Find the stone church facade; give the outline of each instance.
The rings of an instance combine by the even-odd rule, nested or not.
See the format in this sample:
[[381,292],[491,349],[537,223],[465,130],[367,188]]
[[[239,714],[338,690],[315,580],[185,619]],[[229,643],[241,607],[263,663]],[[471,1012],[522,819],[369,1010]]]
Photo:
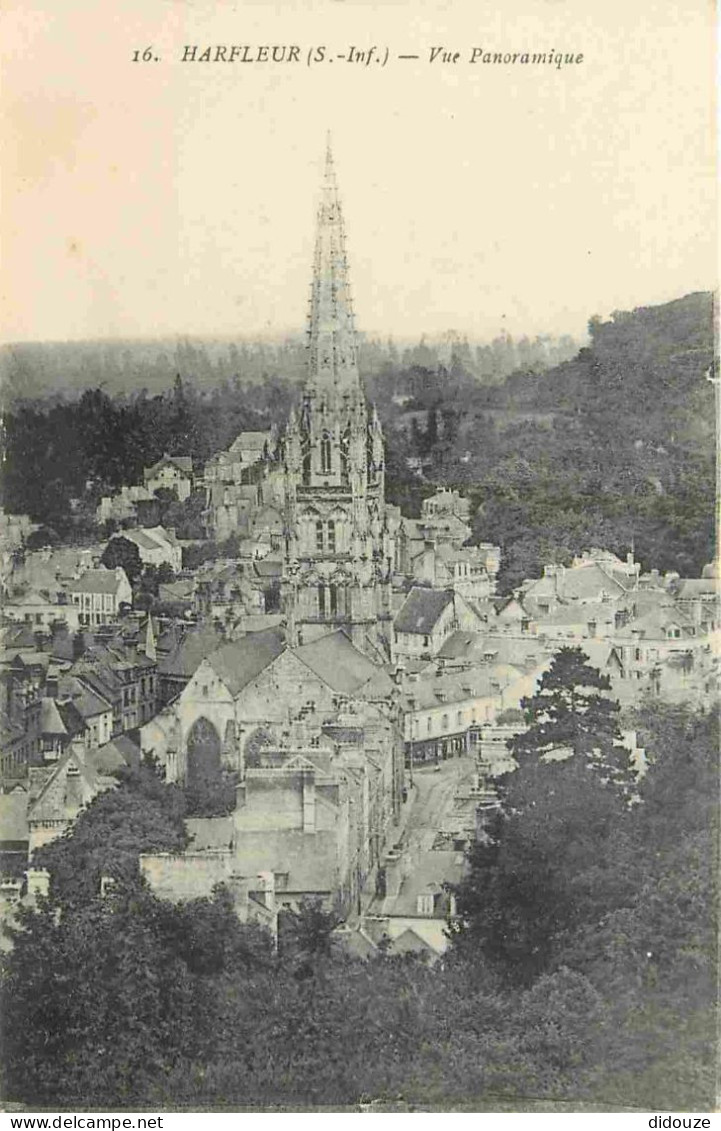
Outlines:
[[367,405],[358,370],[358,353],[348,276],[343,215],[329,146],[318,217],[308,334],[309,370],[300,410],[290,415],[283,446],[286,516],[286,542],[281,591],[291,644],[303,644],[338,627],[344,628],[356,647],[381,659],[389,659],[392,629],[391,580],[394,553],[392,526],[384,495],[384,445],[379,416]]

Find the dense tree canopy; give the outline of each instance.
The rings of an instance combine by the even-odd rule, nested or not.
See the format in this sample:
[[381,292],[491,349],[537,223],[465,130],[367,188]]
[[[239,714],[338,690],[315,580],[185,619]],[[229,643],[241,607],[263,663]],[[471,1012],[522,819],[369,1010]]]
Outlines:
[[179,787],[162,782],[153,766],[143,763],[137,769],[121,771],[118,786],[98,795],[90,806],[81,812],[71,829],[61,837],[39,848],[34,854],[33,865],[50,871],[52,895],[62,902],[82,903],[99,895],[101,877],[106,876],[130,884],[138,881],[138,857],[141,852],[181,850],[187,842],[183,818],[186,806],[184,794]]

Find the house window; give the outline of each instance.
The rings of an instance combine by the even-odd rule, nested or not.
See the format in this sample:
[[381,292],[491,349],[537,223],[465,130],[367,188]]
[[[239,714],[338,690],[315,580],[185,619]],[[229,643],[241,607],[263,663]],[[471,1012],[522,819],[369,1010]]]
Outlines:
[[432,730],[432,721],[430,717],[427,720],[427,733],[430,734]]
[[337,588],[334,584],[329,587],[329,597],[330,615],[333,616],[337,615],[338,609],[338,599],[337,601],[338,593]]
[[448,730],[449,724],[449,716],[445,713],[442,717],[442,729],[444,732]]
[[324,618],[326,614],[326,608],[325,587],[322,585],[318,585],[318,603],[319,615]]
[[461,711],[460,710],[457,714],[457,725],[459,728],[462,724],[463,716]]
[[328,551],[334,554],[336,547],[335,523],[331,519],[327,524],[327,535]]
[[324,524],[319,520],[316,524],[316,549],[321,552],[324,550]]
[[430,636],[426,635],[424,635],[423,639],[423,643],[424,647],[429,647],[430,645]]

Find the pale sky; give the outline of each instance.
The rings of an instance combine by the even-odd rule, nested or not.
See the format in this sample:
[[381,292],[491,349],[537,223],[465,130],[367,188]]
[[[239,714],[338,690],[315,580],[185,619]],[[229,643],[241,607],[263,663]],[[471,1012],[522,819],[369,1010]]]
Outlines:
[[[5,341],[290,332],[304,329],[325,132],[331,128],[347,227],[351,280],[359,329],[404,338],[454,329],[480,339],[499,332],[583,334],[589,316],[663,301],[716,285],[713,53],[714,5],[703,0],[470,0],[446,4],[325,0],[281,4],[135,0],[115,6],[66,0],[8,0],[2,22],[3,191],[1,212],[3,337]],[[299,45],[301,64],[180,63],[185,44]],[[583,52],[584,64],[563,68],[467,64],[473,46],[486,50]],[[334,54],[373,44],[392,55],[387,66],[346,63],[306,66],[307,48],[321,44]],[[428,64],[429,48],[444,45],[462,52],[461,65]],[[151,43],[161,62],[132,63],[132,52]],[[396,53],[421,53],[420,62],[394,60]]]

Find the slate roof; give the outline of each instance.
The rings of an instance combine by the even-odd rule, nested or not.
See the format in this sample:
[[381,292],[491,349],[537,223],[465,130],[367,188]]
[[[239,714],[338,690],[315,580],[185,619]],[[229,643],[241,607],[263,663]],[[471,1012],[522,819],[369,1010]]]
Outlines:
[[110,774],[124,766],[137,767],[140,762],[140,747],[126,734],[121,734],[88,755],[88,761],[97,772],[102,775]]
[[460,660],[479,663],[482,657],[490,656],[493,663],[511,664],[517,667],[534,667],[552,654],[552,650],[546,647],[533,635],[524,640],[502,634],[494,635],[457,630],[447,638],[438,653],[438,658],[445,660]]
[[116,593],[121,581],[116,575],[115,570],[101,569],[88,569],[79,579],[70,583],[69,588],[71,592],[114,594]]
[[173,465],[183,472],[188,475],[192,474],[192,457],[184,456],[171,456],[166,453],[152,466],[144,470],[144,479],[149,479],[166,465]]
[[158,662],[158,674],[191,679],[203,660],[223,645],[223,637],[213,629],[208,627],[203,627],[196,630],[191,630],[169,654]]
[[[454,851],[428,850],[421,854],[416,864],[401,884],[400,893],[395,898],[388,912],[387,908],[391,901],[387,901],[383,913],[403,917],[428,918],[429,916],[420,914],[417,909],[417,897],[422,894],[441,893],[445,882],[458,884],[462,878],[464,867],[463,854]],[[444,906],[436,916],[443,918],[448,906]]]
[[590,622],[614,624],[617,607],[615,603],[598,601],[589,601],[561,605],[553,611],[548,613],[538,613],[535,618],[540,627],[544,625],[555,626],[586,624]]
[[262,451],[266,443],[270,443],[271,437],[270,431],[247,431],[239,434],[231,445],[229,451],[234,452],[244,449]]
[[673,587],[675,595],[681,599],[689,599],[707,596],[721,596],[721,585],[718,578],[702,578],[680,579]]
[[221,678],[232,694],[236,695],[262,672],[284,650],[283,634],[274,628],[263,632],[251,633],[235,641],[226,644],[206,657],[216,674]]
[[546,576],[535,580],[526,588],[525,597],[537,600],[554,594],[570,600],[579,600],[596,598],[602,590],[615,597],[624,594],[633,588],[636,580],[623,573],[595,562],[566,569],[556,576]]
[[440,543],[436,548],[436,554],[442,560],[449,563],[458,561],[467,562],[472,565],[479,568],[485,568],[485,564],[483,559],[475,547],[465,547],[457,548],[447,543]]
[[28,841],[29,835],[27,818],[28,802],[28,794],[23,791],[6,794],[0,794],[0,843],[20,843]]
[[407,709],[414,710],[448,706],[471,699],[491,697],[499,694],[501,689],[523,674],[521,668],[505,664],[476,667],[466,671],[430,675],[408,683],[404,689],[404,703]]
[[69,698],[83,719],[93,718],[112,710],[112,704],[105,698],[73,676],[63,676],[59,682],[58,693],[61,700]]
[[275,873],[288,873],[288,882],[284,893],[301,893],[328,892],[336,890],[338,882],[337,855],[337,839],[334,831],[318,829],[311,837],[299,830],[244,830],[240,823],[236,828],[236,851],[245,875],[252,876],[264,871],[271,871]]
[[665,636],[667,627],[676,625],[681,628],[694,627],[694,622],[688,613],[684,610],[670,605],[655,608],[636,619],[629,622],[620,633],[625,636],[631,636],[642,632],[647,637],[660,636]]
[[453,592],[449,590],[441,590],[418,587],[412,588],[395,619],[395,629],[399,632],[424,635],[430,634],[438,621],[443,611],[453,600]]
[[43,735],[66,737],[72,737],[83,732],[87,728],[84,719],[80,712],[72,701],[62,702],[49,697],[45,697],[41,699],[40,714],[40,730]]
[[339,630],[294,649],[294,654],[324,682],[335,691],[347,695],[353,695],[377,679],[378,676],[385,677],[389,685],[391,681],[382,667],[374,663],[354,646],[343,631]]

